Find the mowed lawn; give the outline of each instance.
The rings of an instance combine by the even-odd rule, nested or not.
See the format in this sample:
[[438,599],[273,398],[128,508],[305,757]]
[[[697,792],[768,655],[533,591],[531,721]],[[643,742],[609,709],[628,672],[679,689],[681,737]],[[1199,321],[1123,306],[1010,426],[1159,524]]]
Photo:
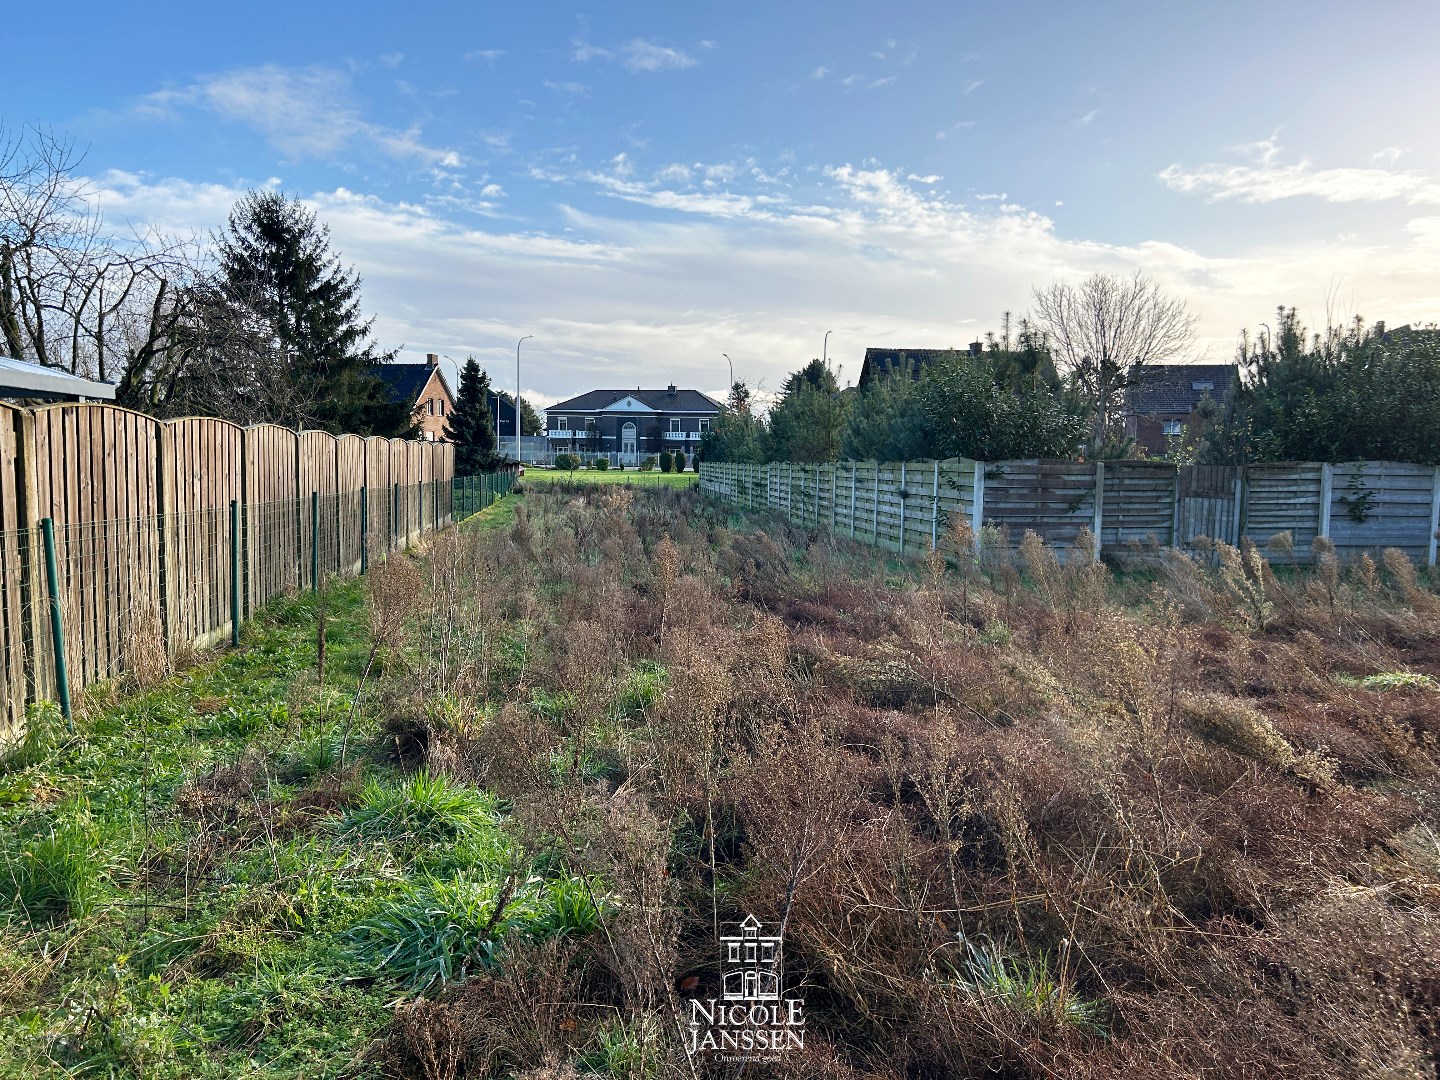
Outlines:
[[643,472],[636,470],[607,470],[603,471],[584,469],[569,471],[528,465],[522,482],[541,484],[567,482],[590,484],[632,484],[638,486],[662,486],[687,488],[698,484],[699,475],[691,471],[680,473],[666,473],[658,471]]

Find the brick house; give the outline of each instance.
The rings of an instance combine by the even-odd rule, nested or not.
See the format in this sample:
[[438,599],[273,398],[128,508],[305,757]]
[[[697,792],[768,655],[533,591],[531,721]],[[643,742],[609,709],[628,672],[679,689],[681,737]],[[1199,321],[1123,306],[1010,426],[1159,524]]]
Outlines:
[[412,407],[412,414],[419,429],[419,438],[426,441],[444,441],[445,420],[454,409],[454,397],[440,368],[438,354],[429,353],[424,363],[388,363],[375,368],[375,373],[386,386],[392,401],[399,403],[409,403]]
[[558,452],[615,454],[620,465],[637,465],[642,458],[668,450],[684,450],[687,456],[692,455],[723,406],[699,391],[678,389],[673,383],[663,390],[594,390],[546,408],[546,436],[550,450]]
[[1223,410],[1238,385],[1238,367],[1234,362],[1225,364],[1151,364],[1142,366],[1134,382],[1126,390],[1125,413],[1125,432],[1150,454],[1159,455],[1168,452],[1171,440],[1183,436],[1198,405],[1207,397]]

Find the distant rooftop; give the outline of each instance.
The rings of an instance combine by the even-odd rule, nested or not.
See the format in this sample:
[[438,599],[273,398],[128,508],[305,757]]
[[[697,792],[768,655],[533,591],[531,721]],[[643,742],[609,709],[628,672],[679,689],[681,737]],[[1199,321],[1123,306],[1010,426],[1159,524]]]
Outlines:
[[94,381],[76,376],[57,368],[0,356],[0,398],[34,398],[48,400],[115,400],[116,386],[111,383]]

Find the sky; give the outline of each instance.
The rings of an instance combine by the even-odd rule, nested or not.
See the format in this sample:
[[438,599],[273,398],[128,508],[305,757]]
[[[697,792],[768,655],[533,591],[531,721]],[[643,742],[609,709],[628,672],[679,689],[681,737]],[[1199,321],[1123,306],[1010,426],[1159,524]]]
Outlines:
[[209,237],[245,190],[272,186],[305,200],[329,227],[334,248],[361,276],[378,343],[407,360],[474,355],[503,388],[515,386],[515,343],[523,334],[521,388],[542,406],[590,389],[682,385],[723,397],[731,374],[767,391],[822,350],[852,383],[867,347],[961,347],[1030,308],[1033,288],[1098,272],[1143,272],[1186,300],[1198,320],[1192,360],[1230,360],[1241,329],[1272,321],[1276,305],[1295,306],[1312,326],[1358,314],[1393,325],[1440,320],[1440,151],[1434,119],[1440,99],[1440,9],[1433,1],[1145,0],[682,3],[531,4],[255,3],[237,5],[71,1],[63,19],[33,3],[10,13],[0,124],[51,127],[84,149],[83,173],[109,224]]

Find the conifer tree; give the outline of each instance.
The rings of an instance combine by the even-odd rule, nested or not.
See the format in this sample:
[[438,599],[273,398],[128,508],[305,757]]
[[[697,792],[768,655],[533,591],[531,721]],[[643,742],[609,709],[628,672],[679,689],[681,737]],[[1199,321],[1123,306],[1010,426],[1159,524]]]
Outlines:
[[395,353],[380,353],[370,336],[374,319],[364,320],[360,307],[360,280],[353,270],[344,268],[330,246],[328,230],[300,203],[274,191],[252,191],[233,207],[226,227],[216,239],[226,297],[230,303],[249,312],[280,357],[286,385],[282,394],[272,394],[276,422],[331,431],[398,436],[414,431],[407,402],[392,402],[384,385],[375,375],[375,367],[392,359]]
[[474,357],[469,356],[462,370],[455,405],[446,422],[444,437],[455,445],[455,469],[457,475],[473,475],[496,470],[501,459],[496,451],[496,433],[490,406],[490,386],[488,374],[480,369]]

